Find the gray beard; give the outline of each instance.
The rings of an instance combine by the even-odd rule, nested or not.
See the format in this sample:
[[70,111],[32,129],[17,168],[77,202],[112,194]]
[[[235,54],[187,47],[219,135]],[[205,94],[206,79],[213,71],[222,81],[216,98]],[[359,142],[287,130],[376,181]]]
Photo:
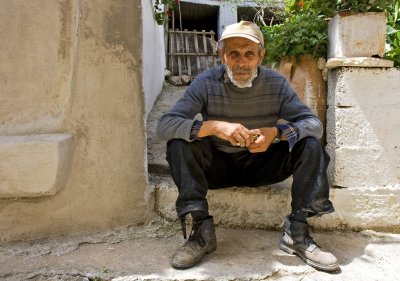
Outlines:
[[250,78],[246,81],[244,82],[240,82],[234,79],[233,75],[233,71],[227,66],[226,65],[227,74],[232,84],[239,88],[248,88],[252,87],[252,83],[257,76],[257,68],[255,68],[252,70]]

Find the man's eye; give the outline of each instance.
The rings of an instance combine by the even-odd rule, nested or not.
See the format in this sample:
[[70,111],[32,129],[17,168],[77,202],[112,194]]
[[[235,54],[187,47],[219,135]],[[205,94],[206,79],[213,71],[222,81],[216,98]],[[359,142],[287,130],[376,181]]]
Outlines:
[[256,55],[252,52],[246,52],[245,56],[249,58],[252,58]]
[[229,53],[230,57],[234,57],[232,58],[239,56],[239,53],[235,51],[233,51]]

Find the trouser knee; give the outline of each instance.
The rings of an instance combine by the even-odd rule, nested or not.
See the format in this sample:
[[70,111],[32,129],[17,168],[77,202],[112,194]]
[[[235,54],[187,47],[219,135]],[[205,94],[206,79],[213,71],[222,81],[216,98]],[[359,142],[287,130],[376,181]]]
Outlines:
[[297,142],[293,149],[293,154],[298,156],[301,157],[302,155],[306,155],[307,159],[311,160],[315,160],[319,161],[323,159],[327,166],[328,162],[329,164],[330,158],[329,156],[322,145],[319,140],[313,137],[307,137],[302,139]]

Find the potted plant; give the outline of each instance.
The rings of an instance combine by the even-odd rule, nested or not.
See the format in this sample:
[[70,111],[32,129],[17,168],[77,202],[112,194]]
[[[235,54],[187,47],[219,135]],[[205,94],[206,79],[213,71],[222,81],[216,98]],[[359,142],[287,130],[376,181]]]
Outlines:
[[382,58],[385,52],[386,28],[386,15],[384,11],[387,7],[390,1],[386,0],[337,0],[335,6],[336,14],[329,23],[328,33],[329,39],[328,58],[365,57],[377,57]]

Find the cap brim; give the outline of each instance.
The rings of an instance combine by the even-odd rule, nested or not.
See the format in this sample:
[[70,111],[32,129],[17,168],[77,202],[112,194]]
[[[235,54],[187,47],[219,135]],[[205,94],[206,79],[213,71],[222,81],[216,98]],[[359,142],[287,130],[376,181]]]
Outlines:
[[218,42],[220,42],[225,39],[230,38],[239,37],[248,39],[256,43],[258,43],[262,45],[262,46],[264,45],[263,42],[261,42],[256,38],[250,35],[239,33],[233,33],[225,35],[224,36],[220,38]]

